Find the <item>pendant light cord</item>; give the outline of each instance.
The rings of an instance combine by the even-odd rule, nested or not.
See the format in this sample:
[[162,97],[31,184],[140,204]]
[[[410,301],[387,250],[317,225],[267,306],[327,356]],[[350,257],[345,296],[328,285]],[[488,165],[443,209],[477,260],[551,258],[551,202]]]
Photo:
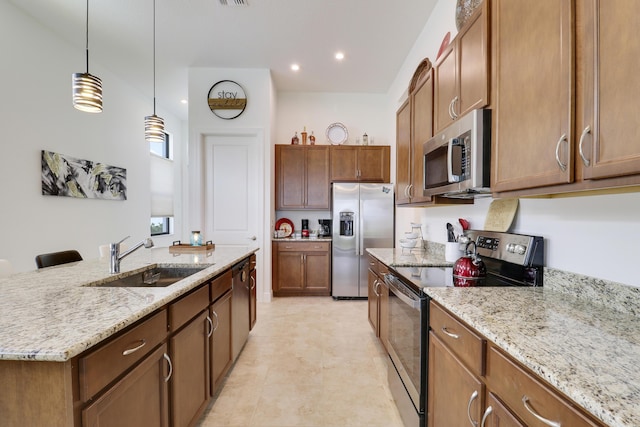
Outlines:
[[85,36],[86,38],[85,42],[86,52],[86,73],[89,74],[89,0],[87,0],[86,3],[86,32]]
[[153,0],[153,91],[154,115],[156,115],[156,0]]

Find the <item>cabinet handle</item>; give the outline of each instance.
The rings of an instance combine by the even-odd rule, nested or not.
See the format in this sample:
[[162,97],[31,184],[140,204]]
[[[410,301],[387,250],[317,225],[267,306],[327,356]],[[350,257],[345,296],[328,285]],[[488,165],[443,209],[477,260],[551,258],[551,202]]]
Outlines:
[[214,327],[213,328],[212,333],[216,331],[218,329],[219,325],[219,318],[216,311],[212,311],[212,313],[216,320],[216,323]]
[[455,119],[453,111],[453,104],[455,100],[455,98],[451,100],[449,106],[449,115],[452,120]]
[[549,420],[536,413],[528,404],[529,398],[525,395],[523,395],[522,400],[524,406],[527,411],[537,419],[544,424],[551,427],[561,427],[561,423],[559,422]]
[[556,146],[555,155],[556,160],[559,166],[562,171],[566,171],[567,167],[567,165],[562,163],[562,162],[559,157],[559,152],[561,144],[564,140],[568,142],[566,135],[567,134],[563,134],[558,141]]
[[476,427],[478,423],[471,418],[470,409],[471,406],[473,402],[478,396],[478,392],[476,389],[471,395],[468,404],[467,412],[468,418],[472,426]]
[[453,119],[457,119],[458,118],[458,114],[456,112],[456,104],[458,103],[459,99],[459,98],[457,95],[453,100],[453,108],[452,106]]
[[380,282],[376,279],[375,278],[373,286],[374,284],[373,290],[376,296],[376,297],[380,297],[380,294],[378,292],[378,287],[380,286]]
[[163,357],[168,363],[169,369],[170,370],[166,378],[165,376],[164,382],[168,382],[172,375],[173,369],[171,360],[168,354],[164,352]]
[[214,331],[213,323],[211,318],[208,315],[206,318],[207,322],[208,320],[209,326],[209,333],[208,331],[207,336],[209,339],[212,335]]
[[446,327],[447,326],[443,326],[441,329],[443,333],[450,337],[455,339],[459,339],[459,335],[454,333],[449,332]]
[[590,160],[585,157],[583,150],[583,146],[584,140],[586,137],[586,135],[590,133],[590,126],[587,126],[583,131],[580,138],[579,143],[579,154],[585,166],[589,167],[590,165]]
[[481,427],[485,427],[485,424],[486,420],[492,412],[492,407],[490,406],[488,406],[485,411],[482,418],[481,423]]
[[122,354],[123,356],[127,356],[139,350],[145,346],[146,345],[146,341],[143,339],[141,339],[141,344],[137,346],[123,351]]
[[287,246],[289,245],[285,246],[285,249],[291,249],[294,247],[292,246]]
[[414,197],[412,196],[413,184],[410,184],[407,188],[407,193],[408,193],[407,197],[410,198]]
[[250,276],[250,281],[251,279],[252,285],[251,284],[250,289],[251,291],[255,289],[256,285],[256,281],[254,277],[252,276]]

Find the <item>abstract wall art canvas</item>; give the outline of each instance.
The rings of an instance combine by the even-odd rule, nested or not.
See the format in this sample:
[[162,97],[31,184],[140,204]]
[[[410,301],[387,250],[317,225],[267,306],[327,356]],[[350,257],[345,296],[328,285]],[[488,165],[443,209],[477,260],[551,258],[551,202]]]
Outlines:
[[88,160],[83,160],[53,152],[42,150],[41,164],[42,170],[42,195],[62,196],[80,198],[92,198],[112,200],[126,200],[126,169]]

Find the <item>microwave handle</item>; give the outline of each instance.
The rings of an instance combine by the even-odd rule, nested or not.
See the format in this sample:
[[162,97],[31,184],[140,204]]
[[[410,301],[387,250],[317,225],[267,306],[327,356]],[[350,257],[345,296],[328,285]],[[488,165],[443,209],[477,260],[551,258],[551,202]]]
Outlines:
[[453,146],[459,146],[460,144],[458,138],[452,138],[448,140],[447,159],[447,175],[449,183],[456,183],[462,181],[462,175],[453,175]]

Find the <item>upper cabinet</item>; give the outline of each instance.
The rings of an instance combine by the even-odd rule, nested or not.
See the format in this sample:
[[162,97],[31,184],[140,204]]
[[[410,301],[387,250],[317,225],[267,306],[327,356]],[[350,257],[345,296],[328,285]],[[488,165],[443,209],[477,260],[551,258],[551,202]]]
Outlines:
[[570,0],[547,0],[532,2],[515,2],[507,0],[492,0],[493,105],[492,188],[495,196],[505,196],[560,193],[640,184],[640,144],[633,143],[636,137],[635,120],[640,113],[640,82],[637,78],[635,62],[640,54],[640,41],[636,34],[636,18],[640,13],[640,4],[623,0],[606,1],[588,0],[577,2]]
[[431,201],[430,197],[423,196],[424,167],[422,145],[433,136],[433,72],[429,59],[424,59],[416,70],[409,87],[409,97],[396,113],[396,182],[397,188],[396,201],[397,205],[426,203]]
[[576,2],[577,21],[578,79],[576,133],[579,157],[576,161],[582,169],[582,177],[586,179],[606,178],[640,173],[640,145],[637,141],[637,120],[640,115],[640,82],[637,64],[640,57],[640,40],[637,29],[640,12],[640,3],[623,0],[590,0]]
[[434,69],[434,133],[438,133],[458,118],[471,110],[484,107],[489,104],[489,12],[490,0],[484,0],[481,6],[477,9],[444,52],[437,62]]
[[376,182],[383,183],[390,182],[390,146],[331,146],[331,182]]
[[276,210],[297,209],[313,209],[330,210],[330,146],[324,145],[275,145]]

